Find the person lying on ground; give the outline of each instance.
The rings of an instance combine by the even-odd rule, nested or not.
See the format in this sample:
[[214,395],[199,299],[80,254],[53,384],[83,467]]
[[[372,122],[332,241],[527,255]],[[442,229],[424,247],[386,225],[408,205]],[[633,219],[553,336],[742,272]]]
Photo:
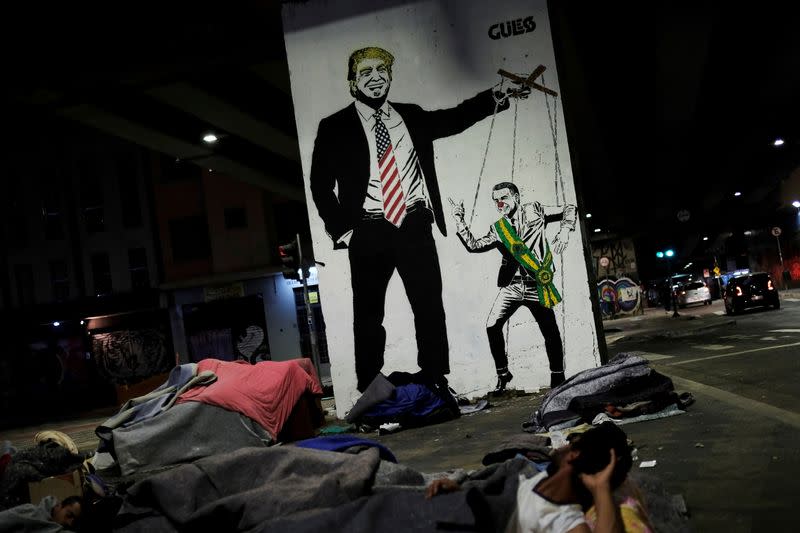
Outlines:
[[[614,501],[613,492],[625,479],[632,465],[632,458],[625,433],[613,423],[607,422],[582,434],[572,434],[569,444],[552,452],[552,461],[547,470],[527,479],[520,479],[517,491],[517,505],[506,529],[507,532],[546,533],[587,533],[592,532],[583,513],[594,506],[596,512],[595,533],[624,533],[625,529],[619,509]],[[459,484],[449,479],[437,479],[426,489],[426,497],[430,498],[438,494],[459,489]]]
[[75,528],[82,513],[83,499],[78,496],[70,496],[59,502],[55,496],[45,496],[38,505],[30,504],[22,504],[0,512],[0,531],[54,532],[53,533]]

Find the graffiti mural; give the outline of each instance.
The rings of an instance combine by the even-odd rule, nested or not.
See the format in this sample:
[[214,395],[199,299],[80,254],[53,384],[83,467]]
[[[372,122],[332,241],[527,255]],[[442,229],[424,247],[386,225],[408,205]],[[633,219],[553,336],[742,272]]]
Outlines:
[[[522,204],[518,187],[510,182],[502,182],[495,185],[492,191],[492,198],[501,217],[489,227],[488,234],[476,240],[465,221],[465,210],[462,202],[457,205],[451,201],[458,236],[468,252],[483,252],[496,249],[501,253],[502,260],[498,275],[499,292],[490,311],[486,327],[491,354],[495,364],[497,375],[496,391],[503,390],[513,377],[509,369],[502,327],[522,305],[531,312],[544,338],[551,376],[551,388],[565,381],[562,343],[554,308],[562,299],[554,283],[554,254],[561,255],[568,242],[570,233],[575,229],[577,211],[574,205],[544,208],[539,202]],[[559,230],[551,243],[546,234],[547,224],[560,221]]]
[[[346,410],[379,372],[410,371],[476,394],[508,385],[514,372],[515,387],[548,386],[599,362],[597,334],[589,301],[585,255],[576,224],[576,200],[545,1],[392,2],[353,0],[343,5],[319,0],[284,5],[283,20],[298,133],[315,255],[327,265],[317,275],[328,296],[324,309],[337,409]],[[443,200],[448,199],[457,234],[449,228]],[[497,254],[470,254],[495,249],[500,255],[500,281]],[[523,306],[531,313],[514,313]]]
[[[629,239],[622,239],[618,240],[593,243],[592,248],[592,255],[594,267],[597,277],[611,276],[616,277],[624,276],[638,278],[637,269],[636,256],[633,242]],[[606,267],[602,266],[600,260],[604,257],[610,261]]]
[[170,370],[174,365],[174,358],[167,352],[166,341],[166,335],[160,330],[153,329],[125,330],[92,335],[92,345],[99,372],[110,381],[116,384],[134,383],[148,377]]
[[643,295],[638,284],[629,278],[625,277],[615,279],[605,279],[598,282],[597,287],[601,311],[603,318],[612,318],[618,315],[632,314],[636,314],[643,311],[644,306]]

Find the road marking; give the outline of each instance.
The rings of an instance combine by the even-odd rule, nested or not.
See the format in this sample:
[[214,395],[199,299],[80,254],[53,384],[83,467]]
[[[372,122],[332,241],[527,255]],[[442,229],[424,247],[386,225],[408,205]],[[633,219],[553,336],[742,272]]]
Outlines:
[[800,302],[800,299],[796,298],[782,298],[782,301],[796,302]]
[[758,340],[767,341],[776,341],[779,340],[775,337],[769,336],[765,336]]
[[730,349],[735,347],[732,345],[710,344],[706,345],[696,345],[692,347],[705,350],[718,351]]
[[718,316],[722,316],[723,315],[727,313],[724,311],[714,311],[713,314]]
[[782,333],[800,333],[800,329],[777,329],[773,330],[769,330],[769,332]]
[[655,361],[674,358],[676,356],[646,352],[641,352],[639,355],[649,361]]
[[713,359],[728,357],[750,353],[758,352],[768,350],[773,350],[796,346],[800,346],[800,342],[793,343],[775,346],[771,346],[742,351],[704,357],[677,361],[673,363],[668,363],[671,365],[678,365],[687,364],[700,361],[707,361]]
[[782,409],[768,404],[743,397],[721,389],[683,378],[675,376],[670,376],[676,388],[683,389],[688,389],[692,392],[701,393],[744,410],[750,411],[758,415],[767,417],[792,426],[796,428],[800,428],[800,414]]

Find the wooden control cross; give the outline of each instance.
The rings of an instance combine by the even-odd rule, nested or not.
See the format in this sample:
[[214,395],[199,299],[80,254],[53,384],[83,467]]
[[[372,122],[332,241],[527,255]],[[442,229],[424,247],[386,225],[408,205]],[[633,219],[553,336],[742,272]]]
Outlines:
[[530,88],[532,89],[536,89],[552,96],[557,97],[558,93],[555,91],[537,83],[534,80],[540,76],[546,69],[546,67],[540,64],[527,78],[525,78],[501,69],[498,70],[498,74],[515,82]]

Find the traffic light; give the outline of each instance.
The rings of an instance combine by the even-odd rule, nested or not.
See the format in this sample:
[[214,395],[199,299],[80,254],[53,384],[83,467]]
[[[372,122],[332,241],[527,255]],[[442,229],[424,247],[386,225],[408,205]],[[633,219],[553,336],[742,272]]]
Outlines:
[[301,280],[298,271],[301,265],[298,246],[296,241],[291,242],[278,247],[279,254],[283,265],[283,272],[284,278],[288,279]]

